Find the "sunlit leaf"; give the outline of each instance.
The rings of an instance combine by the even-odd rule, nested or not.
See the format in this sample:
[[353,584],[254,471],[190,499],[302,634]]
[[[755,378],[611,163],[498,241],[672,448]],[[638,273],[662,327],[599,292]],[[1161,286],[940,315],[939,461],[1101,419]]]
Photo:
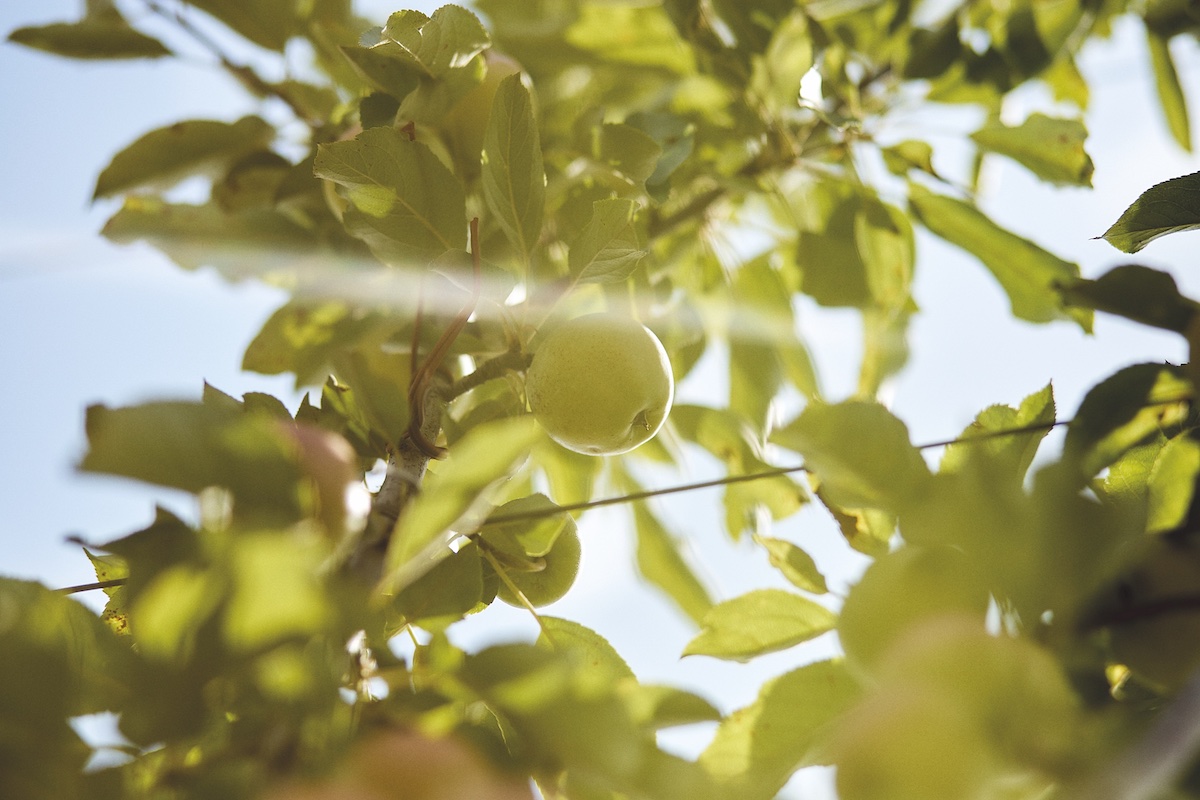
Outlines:
[[801,589],[818,594],[822,594],[828,591],[826,581],[811,556],[798,546],[791,542],[775,538],[761,538],[758,543],[766,549],[771,566],[777,569],[794,585]]
[[626,179],[636,184],[641,184],[655,172],[663,150],[650,135],[631,125],[614,123],[604,123],[600,127],[593,141],[593,155],[597,160],[619,173]]
[[[393,42],[385,41],[370,47],[343,45],[339,50],[370,85],[394,99],[390,107],[392,116],[398,107],[397,103],[417,88],[420,82],[420,73],[413,65],[408,52]],[[374,127],[364,123],[364,128]]]
[[1056,118],[1034,112],[1019,126],[1011,127],[994,118],[972,134],[971,138],[982,148],[1008,157],[1016,161],[1042,179],[1057,185],[1090,186],[1094,166],[1090,157],[1083,149],[1088,132],[1081,120]]
[[921,454],[910,442],[906,426],[881,405],[858,401],[849,401],[837,404],[810,404],[798,418],[774,433],[770,440],[802,454],[809,471],[819,478],[822,492],[833,504],[848,508],[868,507],[894,510],[916,500],[930,472]]
[[337,351],[351,346],[379,323],[379,317],[341,302],[307,303],[292,301],[276,310],[248,346],[243,357],[242,369],[266,374],[295,373],[297,386],[323,382]]
[[1186,333],[1200,305],[1180,293],[1173,277],[1168,273],[1140,265],[1130,264],[1115,267],[1094,280],[1080,280],[1062,287],[1063,295],[1069,303],[1118,315],[1140,323],[1180,333]]
[[98,583],[114,583],[118,585],[107,586],[103,590],[108,599],[100,617],[115,634],[124,635],[129,633],[128,629],[126,589],[123,583],[128,577],[128,566],[123,558],[115,555],[97,555],[84,547],[84,553],[92,564]]
[[595,5],[589,4],[581,7],[579,17],[565,32],[566,42],[583,50],[595,53],[612,62],[664,69],[683,74],[693,71],[691,52],[679,37],[666,14],[657,6],[615,5],[611,4]]
[[117,153],[98,178],[93,197],[97,199],[144,187],[167,188],[184,178],[199,174],[211,175],[248,154],[268,146],[275,134],[274,128],[257,116],[248,116],[231,123],[207,120],[188,120],[151,131]]
[[1116,248],[1127,253],[1135,253],[1157,238],[1172,233],[1200,229],[1200,171],[1160,183],[1143,192],[1135,202],[1127,208],[1113,225],[1103,234],[1103,238]]
[[181,664],[190,659],[196,647],[199,629],[216,613],[227,588],[225,579],[219,572],[180,562],[157,573],[132,601],[129,610],[130,629],[141,653],[152,660]]
[[314,166],[317,176],[340,184],[354,208],[346,210],[345,221],[348,229],[366,242],[383,261],[401,266],[425,263],[451,250],[464,250],[466,245],[465,197],[459,182],[425,144],[408,139],[396,129],[381,127],[364,131],[352,140],[320,145]]
[[637,535],[637,567],[642,576],[665,592],[693,622],[699,625],[713,603],[709,592],[685,557],[685,545],[666,528],[645,502],[635,502],[633,506],[635,528]]
[[572,244],[569,256],[570,270],[578,282],[610,283],[624,280],[631,274],[645,254],[632,220],[637,207],[633,201],[618,199],[596,201],[593,205],[592,217]]
[[362,346],[350,351],[338,351],[334,357],[334,365],[341,382],[352,390],[355,405],[372,429],[393,445],[397,444],[408,429],[410,416],[407,394],[410,378],[411,361],[408,353],[386,351],[379,347]]
[[917,140],[905,140],[893,145],[881,148],[881,154],[889,171],[900,176],[906,175],[910,169],[917,169],[931,175],[937,175],[932,163],[933,150],[931,145],[923,141]]
[[623,687],[622,695],[634,718],[639,724],[656,730],[695,723],[721,720],[721,712],[704,698],[691,692],[669,686],[637,684]]
[[422,491],[405,509],[397,523],[386,554],[384,588],[400,589],[426,571],[446,553],[447,533],[459,523],[474,529],[481,520],[470,520],[471,514],[489,502],[489,489],[508,477],[516,466],[528,456],[531,447],[542,435],[530,416],[499,420],[478,426],[456,443],[448,458],[436,474],[428,476]]
[[482,181],[484,197],[489,209],[499,222],[510,242],[527,262],[538,242],[541,231],[545,197],[545,176],[538,130],[530,96],[519,75],[513,75],[504,79],[497,90],[484,138]]
[[963,471],[974,459],[987,458],[997,469],[993,477],[1006,477],[1019,483],[1023,479],[1036,453],[1039,444],[1049,431],[1055,420],[1055,407],[1052,385],[1048,385],[1041,390],[1026,397],[1017,410],[1005,405],[994,405],[980,412],[954,443],[946,447],[940,466],[941,473]]
[[862,690],[840,661],[822,661],[799,668],[765,682],[753,703],[732,713],[720,725],[711,742],[700,756],[699,763],[720,785],[725,796],[756,800],[771,800],[798,767],[823,762],[818,750],[830,724],[857,701]]
[[829,502],[818,482],[814,494],[836,522],[842,536],[851,548],[866,555],[876,558],[888,552],[896,530],[897,521],[895,515],[889,512],[871,508],[845,508]]
[[1159,534],[1179,529],[1185,525],[1193,504],[1197,486],[1197,477],[1200,472],[1200,443],[1189,436],[1178,436],[1169,440],[1158,454],[1148,478],[1147,511],[1146,531],[1150,533]]
[[754,59],[754,69],[749,87],[773,109],[793,109],[799,104],[800,81],[813,65],[813,42],[808,30],[807,19],[803,14],[793,13],[787,16],[774,29],[769,43],[764,53]]
[[791,592],[774,589],[760,589],[714,605],[705,615],[700,634],[691,640],[684,649],[683,655],[705,655],[728,660],[747,661],[757,656],[789,648],[832,630],[837,617],[823,606]]
[[1127,450],[1186,420],[1193,387],[1183,376],[1180,368],[1165,364],[1139,364],[1122,369],[1092,388],[1084,398],[1068,430],[1064,446],[1064,460],[1075,464],[1084,476],[1093,476],[1118,458]]
[[451,70],[464,66],[490,45],[490,37],[475,15],[461,6],[447,4],[438,9],[430,17],[416,10],[402,10],[392,14],[383,29],[382,35],[398,45],[407,53],[414,67],[430,77],[442,77]]
[[230,569],[232,584],[227,606],[224,610],[223,629],[226,641],[237,651],[252,651],[288,638],[311,636],[323,629],[333,615],[330,599],[318,579],[319,567],[328,553],[321,540],[312,535],[295,532],[239,534],[232,549]]
[[569,620],[544,615],[539,618],[541,631],[537,644],[558,651],[570,651],[579,661],[580,668],[591,670],[604,670],[615,678],[635,678],[633,671],[608,641],[595,631],[579,623]]
[[1002,228],[974,207],[960,200],[931,192],[923,187],[912,185],[909,190],[912,207],[922,224],[938,236],[976,256],[993,274],[1007,293],[1015,316],[1033,322],[1046,322],[1066,318],[1074,320],[1086,331],[1090,331],[1092,316],[1089,310],[1065,308],[1056,287],[1070,282],[1079,276],[1078,266],[1060,259],[1037,245]]

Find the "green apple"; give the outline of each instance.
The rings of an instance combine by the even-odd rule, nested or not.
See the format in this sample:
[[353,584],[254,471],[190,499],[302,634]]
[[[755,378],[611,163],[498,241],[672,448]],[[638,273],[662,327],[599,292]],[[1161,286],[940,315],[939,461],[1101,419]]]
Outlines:
[[[578,573],[581,556],[581,546],[574,520],[568,520],[567,524],[557,537],[551,550],[539,560],[541,568],[535,571],[525,571],[517,569],[508,569],[505,573],[531,604],[536,607],[548,605],[562,598],[573,584]],[[503,580],[499,585],[497,595],[502,600],[511,605],[521,607],[525,606]]]
[[589,455],[609,455],[627,452],[651,439],[659,431],[671,407],[674,386],[670,361],[660,341],[649,329],[632,318],[617,314],[599,313],[573,318],[552,331],[535,351],[525,384],[530,409],[551,438],[570,450]]

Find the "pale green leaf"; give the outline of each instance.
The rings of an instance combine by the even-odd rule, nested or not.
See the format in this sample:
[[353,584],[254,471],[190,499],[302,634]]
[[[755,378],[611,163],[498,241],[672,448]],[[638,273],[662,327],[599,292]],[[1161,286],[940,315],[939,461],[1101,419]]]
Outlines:
[[295,373],[297,386],[322,383],[327,375],[334,356],[341,349],[353,347],[356,342],[380,324],[380,317],[345,303],[335,301],[316,303],[294,301],[286,304],[273,313],[246,349],[242,363],[242,369],[266,374]]
[[788,291],[779,273],[771,267],[766,259],[756,259],[739,268],[734,274],[731,288],[733,303],[729,323],[730,355],[729,359],[730,385],[729,408],[751,421],[757,430],[765,430],[770,406],[782,383],[783,371],[780,354],[786,347],[798,345],[795,322]]
[[801,548],[793,543],[785,540],[767,537],[759,539],[759,543],[765,548],[771,565],[782,573],[785,578],[798,588],[821,595],[828,591],[826,581],[811,556]]
[[265,148],[275,136],[274,128],[257,116],[246,116],[232,123],[209,120],[188,120],[148,132],[116,154],[98,178],[93,197],[97,199],[141,188],[168,188],[184,178],[199,174],[214,175],[246,155]]
[[316,176],[339,183],[354,208],[346,210],[345,219],[348,230],[366,242],[383,261],[401,266],[427,262],[450,250],[466,250],[465,196],[461,184],[426,145],[409,139],[396,129],[380,127],[365,130],[354,139],[319,146],[315,163]]
[[484,575],[484,562],[477,544],[469,543],[455,552],[438,561],[425,573],[408,585],[394,597],[392,607],[406,622],[417,624],[427,630],[436,629],[455,622],[495,597],[495,587],[488,591]]
[[223,634],[231,648],[244,652],[251,652],[289,638],[311,636],[319,632],[333,618],[334,610],[318,577],[321,565],[329,550],[314,534],[307,535],[296,532],[265,532],[239,535],[232,549],[230,569],[232,586],[223,615]]
[[569,256],[569,267],[577,282],[610,283],[622,281],[632,273],[645,254],[633,223],[636,207],[633,201],[620,199],[594,201],[592,217],[571,246]]
[[714,605],[704,616],[702,630],[684,649],[683,655],[704,655],[728,660],[747,661],[757,656],[786,649],[814,638],[833,629],[837,617],[825,607],[791,592],[775,589],[760,589]]
[[571,652],[578,660],[577,667],[587,670],[603,670],[615,679],[636,678],[631,668],[607,640],[595,631],[577,622],[550,616],[543,615],[538,618],[541,632],[538,638],[538,644],[551,650],[559,652]]
[[881,148],[880,152],[889,171],[896,175],[905,176],[910,169],[917,169],[931,175],[938,175],[932,164],[933,151],[931,145],[923,141],[915,140],[904,140],[896,144]]
[[334,353],[333,363],[339,382],[351,389],[356,405],[373,431],[395,446],[407,432],[410,420],[410,412],[407,396],[410,379],[411,359],[407,353],[388,351],[376,346],[367,345],[348,351],[344,350]]
[[634,184],[642,184],[654,174],[663,152],[662,148],[650,135],[631,125],[620,123],[606,123],[601,125],[595,136],[593,156],[599,161],[619,173]]
[[917,500],[931,474],[921,454],[910,442],[906,426],[881,405],[862,401],[847,401],[837,404],[813,403],[806,407],[799,417],[773,434],[770,441],[802,454],[809,472],[819,479],[822,493],[831,503],[846,508],[878,508],[893,511]]
[[1057,185],[1090,186],[1095,166],[1083,147],[1088,133],[1081,120],[1055,118],[1039,113],[1033,113],[1020,125],[1013,127],[1005,125],[997,119],[992,119],[970,136],[981,148],[1013,159],[1042,179]]
[[223,598],[226,583],[215,571],[184,563],[168,567],[160,572],[133,598],[129,611],[130,630],[141,654],[150,659],[182,664],[190,659],[195,650],[197,633],[204,623],[215,614]]
[[[799,510],[807,500],[807,494],[794,480],[786,475],[766,475],[752,479],[729,484],[726,488],[723,500],[727,533],[735,540],[748,531],[753,534],[765,534],[769,530],[770,522],[787,518]],[[769,470],[768,465],[756,461],[748,468],[753,472]]]
[[254,43],[271,50],[281,51],[292,36],[300,32],[300,23],[297,13],[297,5],[291,0],[188,0],[189,4],[210,14],[236,32]]
[[710,702],[696,694],[675,687],[658,685],[633,684],[622,686],[622,695],[634,719],[639,725],[656,730],[701,722],[720,721],[721,713]]
[[867,285],[876,304],[888,309],[900,310],[912,305],[911,290],[915,258],[915,242],[912,226],[907,217],[901,210],[892,205],[873,198],[864,201],[854,220],[854,239],[866,271]]
[[410,59],[413,66],[429,77],[439,78],[454,70],[465,66],[490,45],[490,37],[475,15],[461,6],[447,4],[438,9],[429,17],[417,10],[404,10],[392,13],[383,30],[383,36],[400,46]]
[[749,88],[771,108],[777,111],[794,109],[798,106],[801,80],[813,65],[813,42],[808,29],[807,18],[803,13],[791,13],[775,26],[765,52],[753,59],[753,69]]
[[818,750],[832,721],[856,703],[862,690],[840,661],[824,661],[807,665],[767,681],[752,704],[733,712],[720,724],[713,739],[699,757],[699,763],[723,790],[722,796],[742,800],[772,800],[798,767],[822,762]]
[[657,5],[584,4],[575,22],[565,31],[566,42],[582,50],[593,53],[611,62],[663,69],[678,74],[687,74],[695,71],[692,51],[680,37],[667,14]]
[[1187,102],[1169,46],[1169,38],[1148,29],[1148,46],[1160,105],[1173,138],[1186,151],[1191,152],[1191,134]]
[[1048,322],[1063,318],[1074,319],[1086,332],[1091,330],[1092,314],[1089,310],[1065,308],[1056,287],[1070,282],[1079,277],[1079,266],[1060,259],[1037,245],[999,226],[972,205],[950,197],[936,194],[918,185],[910,185],[910,200],[914,211],[923,225],[936,235],[976,256],[992,273],[1007,293],[1015,316],[1033,322]]
[[1169,180],[1154,186],[1142,193],[1136,201],[1126,209],[1118,219],[1101,237],[1123,252],[1135,253],[1157,238],[1173,233],[1200,229],[1200,171]]
[[512,75],[504,79],[497,90],[484,138],[482,176],[483,194],[489,210],[496,217],[510,242],[527,263],[540,237],[545,200],[545,174],[537,125],[530,96],[519,75]]
[[684,556],[684,544],[667,529],[645,502],[635,502],[633,506],[637,543],[636,559],[639,571],[646,579],[666,593],[693,622],[699,625],[713,604],[710,594]]
[[427,476],[421,492],[405,508],[393,532],[385,558],[384,589],[398,590],[417,578],[448,553],[449,532],[454,529],[474,530],[482,520],[476,516],[487,504],[496,485],[505,480],[526,457],[541,434],[529,415],[497,420],[477,426],[457,441],[438,471]]
[[1194,499],[1200,467],[1200,443],[1188,436],[1177,436],[1167,442],[1159,453],[1149,477],[1148,485],[1146,530],[1150,533],[1160,534],[1179,529],[1186,524]]
[[994,405],[979,413],[974,420],[960,435],[957,442],[947,447],[941,460],[940,471],[945,473],[962,471],[983,458],[996,470],[992,477],[1003,477],[1020,483],[1032,462],[1041,441],[1051,429],[1056,411],[1052,385],[1048,385],[1041,390],[1026,397],[1018,409],[1005,405]]

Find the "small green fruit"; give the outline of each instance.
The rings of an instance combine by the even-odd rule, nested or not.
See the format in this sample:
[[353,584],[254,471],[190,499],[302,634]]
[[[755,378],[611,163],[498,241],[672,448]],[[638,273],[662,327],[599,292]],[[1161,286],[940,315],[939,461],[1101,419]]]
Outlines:
[[[544,567],[538,571],[523,571],[512,569],[506,571],[507,575],[530,603],[536,607],[548,605],[562,598],[574,582],[580,565],[581,547],[575,522],[570,519],[559,534],[549,552],[543,557]],[[525,606],[502,580],[496,593],[500,599],[511,605],[521,607]]]
[[552,439],[570,450],[589,455],[609,455],[627,452],[653,438],[665,420],[673,400],[673,380],[670,362],[661,342],[649,329],[630,317],[601,313],[573,318],[549,334],[536,351],[527,374],[526,389],[531,411]]

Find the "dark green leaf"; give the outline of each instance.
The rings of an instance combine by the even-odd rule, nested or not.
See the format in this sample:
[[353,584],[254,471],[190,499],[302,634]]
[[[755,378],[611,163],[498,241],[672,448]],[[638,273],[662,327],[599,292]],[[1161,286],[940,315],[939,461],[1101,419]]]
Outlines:
[[484,198],[490,211],[496,217],[510,242],[527,264],[540,237],[545,199],[545,175],[537,125],[530,96],[519,75],[512,75],[504,79],[497,90],[484,139],[482,177]]
[[1067,303],[1118,315],[1140,323],[1180,333],[1186,333],[1199,307],[1196,302],[1181,295],[1174,279],[1170,274],[1144,266],[1131,264],[1116,267],[1094,280],[1079,280],[1061,288]]
[[1010,127],[995,119],[991,120],[973,134],[971,138],[982,148],[1008,157],[1016,161],[1044,180],[1057,185],[1090,186],[1094,167],[1091,159],[1084,149],[1087,131],[1083,123],[1076,119],[1053,118],[1040,113],[1032,113],[1020,126]]
[[699,758],[699,763],[722,788],[723,796],[743,800],[772,800],[798,767],[822,762],[818,749],[830,724],[858,700],[861,690],[841,661],[822,661],[799,668],[766,682],[751,705],[733,712],[721,723],[713,739]]
[[993,274],[1008,294],[1014,316],[1033,322],[1046,322],[1065,318],[1074,319],[1086,332],[1091,330],[1092,314],[1088,310],[1064,308],[1057,287],[1070,282],[1079,276],[1078,266],[1060,259],[1033,243],[1002,228],[973,206],[949,197],[935,194],[920,186],[910,185],[910,199],[914,211],[923,225],[936,235],[976,256]]
[[1154,186],[1142,193],[1136,201],[1126,209],[1114,224],[1101,236],[1119,250],[1128,253],[1137,252],[1157,238],[1172,233],[1200,229],[1200,172],[1168,180]]
[[763,589],[753,591],[714,606],[705,614],[701,632],[687,644],[682,655],[703,655],[730,660],[747,661],[757,656],[789,648],[832,630],[837,617],[823,606],[793,593],[775,589]]
[[464,250],[466,246],[465,198],[461,184],[423,143],[408,140],[400,131],[380,126],[364,131],[354,139],[319,146],[315,166],[316,175],[339,184],[354,207],[346,211],[345,220],[348,230],[365,241],[383,261],[401,266],[426,263],[450,250]]
[[231,123],[207,120],[188,120],[149,132],[116,154],[98,178],[93,197],[97,199],[141,188],[168,188],[184,178],[199,174],[214,175],[245,156],[266,147],[275,136],[274,128],[257,116],[248,116]]

